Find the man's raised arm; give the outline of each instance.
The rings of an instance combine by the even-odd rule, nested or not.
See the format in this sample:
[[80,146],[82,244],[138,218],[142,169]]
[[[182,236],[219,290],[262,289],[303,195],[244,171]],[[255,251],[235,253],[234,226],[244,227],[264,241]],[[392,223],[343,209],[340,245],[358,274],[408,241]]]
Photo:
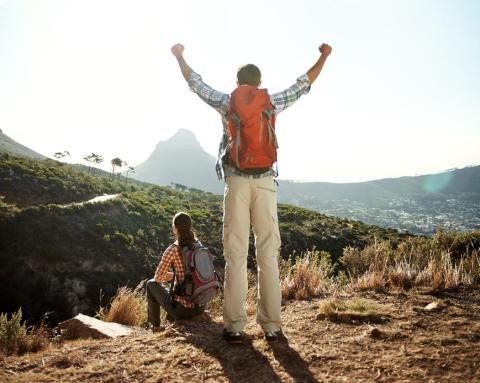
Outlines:
[[307,73],[309,80],[310,84],[311,84],[316,80],[322,69],[326,60],[330,54],[331,54],[332,50],[331,46],[327,44],[323,44],[319,47],[319,52],[320,50],[321,54],[319,58],[315,64],[309,69]]
[[183,76],[187,82],[188,82],[193,71],[189,65],[186,62],[183,56],[184,48],[183,44],[178,43],[174,45],[173,45],[171,49],[172,54],[176,57]]

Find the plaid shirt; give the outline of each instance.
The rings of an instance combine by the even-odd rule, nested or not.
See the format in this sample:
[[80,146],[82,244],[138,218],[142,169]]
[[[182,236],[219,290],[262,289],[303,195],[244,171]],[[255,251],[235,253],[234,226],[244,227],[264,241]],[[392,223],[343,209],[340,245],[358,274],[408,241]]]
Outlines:
[[[220,143],[216,167],[217,174],[220,179],[230,175],[239,175],[254,178],[259,178],[267,176],[275,176],[276,172],[272,169],[264,173],[255,175],[247,175],[235,167],[227,165],[222,163],[222,158],[224,158],[227,148],[228,140],[228,133],[227,128],[230,99],[230,95],[213,89],[204,83],[200,75],[196,72],[192,72],[188,82],[190,89],[200,97],[205,102],[221,114],[223,129],[223,135]],[[310,89],[310,83],[307,74],[304,74],[291,86],[283,91],[269,95],[274,109],[274,113],[277,115],[297,101],[301,96],[308,93]]]
[[[185,276],[184,267],[183,263],[181,249],[176,243],[172,243],[163,253],[161,261],[156,270],[154,278],[156,282],[161,283],[165,277],[170,267],[175,270],[175,285],[179,284],[184,281]],[[194,308],[195,305],[182,296],[175,295],[175,300],[187,308]]]

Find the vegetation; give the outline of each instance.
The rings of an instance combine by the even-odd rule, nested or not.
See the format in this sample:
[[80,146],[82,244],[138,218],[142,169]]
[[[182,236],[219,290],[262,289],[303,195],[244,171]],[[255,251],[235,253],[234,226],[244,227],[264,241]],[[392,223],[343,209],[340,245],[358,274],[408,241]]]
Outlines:
[[[0,287],[0,312],[14,312],[21,306],[27,319],[40,319],[46,311],[55,310],[62,320],[80,311],[92,315],[98,306],[98,291],[105,292],[100,305],[105,307],[121,285],[131,289],[153,273],[163,251],[173,240],[170,221],[177,210],[187,211],[192,217],[197,235],[217,257],[215,263],[221,271],[223,265],[222,232],[222,197],[192,189],[183,191],[135,182],[111,181],[107,175],[90,175],[73,166],[50,160],[38,161],[16,158],[5,155],[0,162],[0,195],[4,196],[0,201],[0,261],[2,265],[0,276],[4,282]],[[279,205],[281,240],[282,292],[284,299],[307,299],[323,295],[342,285],[362,290],[408,289],[423,286],[440,289],[464,283],[479,283],[479,262],[480,232],[460,234],[439,233],[430,239],[415,237],[349,220],[335,218],[289,205]],[[100,204],[71,204],[103,193],[120,195]],[[249,292],[249,312],[255,312],[256,290]],[[255,270],[254,247],[252,237],[248,262],[251,269]],[[132,291],[123,290],[119,297],[132,304],[127,298]],[[251,286],[256,284],[252,273]],[[222,302],[216,302],[217,309]]]
[[82,171],[78,167],[52,160],[37,160],[13,157],[7,154],[0,154],[0,194],[5,198],[5,202],[14,204],[18,207],[24,207],[50,203],[61,204],[84,201],[99,195],[117,193],[127,191],[136,190],[138,183],[126,185],[118,180],[113,181],[100,175],[94,176]]
[[0,352],[7,355],[16,354],[21,355],[28,352],[36,352],[45,349],[49,343],[48,334],[45,328],[42,326],[32,329],[29,334],[25,324],[22,320],[22,310],[20,309],[11,315],[10,320],[7,313],[0,314]]
[[349,247],[345,249],[340,262],[345,268],[351,279],[353,287],[360,290],[369,290],[382,291],[386,289],[408,290],[414,287],[427,287],[433,290],[438,290],[455,287],[461,284],[478,285],[480,281],[480,231],[458,234],[439,231],[431,238],[411,237],[394,247],[389,241],[376,241],[362,249]]
[[374,306],[370,303],[363,299],[355,298],[348,300],[340,300],[332,297],[331,299],[325,300],[320,303],[319,311],[320,313],[319,318],[324,317],[335,322],[350,322],[354,321],[375,322],[379,321],[379,316]]
[[280,260],[281,278],[281,287],[283,299],[292,299],[303,300],[310,298],[317,297],[327,292],[332,283],[332,275],[335,268],[333,264],[329,253],[322,251],[313,250],[307,252],[302,256],[297,256],[293,261],[291,256],[288,260]]
[[113,322],[133,326],[145,326],[147,323],[147,304],[145,295],[143,290],[144,280],[134,290],[125,286],[119,288],[109,304],[108,308],[101,307],[96,316],[101,320],[108,322]]

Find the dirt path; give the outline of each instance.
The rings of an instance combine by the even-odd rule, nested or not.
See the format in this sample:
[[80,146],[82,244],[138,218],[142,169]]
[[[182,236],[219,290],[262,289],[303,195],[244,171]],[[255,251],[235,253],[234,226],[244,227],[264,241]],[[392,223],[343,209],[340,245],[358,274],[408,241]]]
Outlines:
[[[435,296],[420,293],[380,294],[362,294],[364,298],[376,305],[383,323],[372,325],[361,323],[335,323],[318,318],[319,300],[287,303],[283,311],[284,328],[288,341],[268,345],[251,317],[247,329],[247,339],[243,345],[231,346],[221,340],[222,325],[219,319],[206,323],[189,323],[169,327],[163,334],[140,333],[134,336],[115,340],[66,342],[59,348],[25,356],[0,359],[0,381],[11,382],[211,382],[412,382],[480,382],[480,289],[460,289]],[[432,301],[439,301],[439,310],[431,312],[423,308]]]
[[71,206],[79,206],[90,203],[96,203],[108,201],[108,200],[116,198],[120,195],[118,194],[109,194],[111,195],[106,195],[98,196],[86,201],[70,203],[65,205],[61,205],[63,208]]

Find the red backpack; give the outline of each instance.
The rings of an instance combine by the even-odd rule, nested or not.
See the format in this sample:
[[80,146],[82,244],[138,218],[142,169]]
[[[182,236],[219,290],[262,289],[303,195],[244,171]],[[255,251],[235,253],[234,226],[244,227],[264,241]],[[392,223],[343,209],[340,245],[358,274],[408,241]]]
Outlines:
[[240,170],[272,167],[277,159],[277,150],[278,146],[275,131],[275,117],[273,105],[271,104],[270,97],[266,89],[258,89],[258,87],[250,85],[239,85],[231,95],[228,116],[229,152],[229,161],[231,165],[235,166]]

